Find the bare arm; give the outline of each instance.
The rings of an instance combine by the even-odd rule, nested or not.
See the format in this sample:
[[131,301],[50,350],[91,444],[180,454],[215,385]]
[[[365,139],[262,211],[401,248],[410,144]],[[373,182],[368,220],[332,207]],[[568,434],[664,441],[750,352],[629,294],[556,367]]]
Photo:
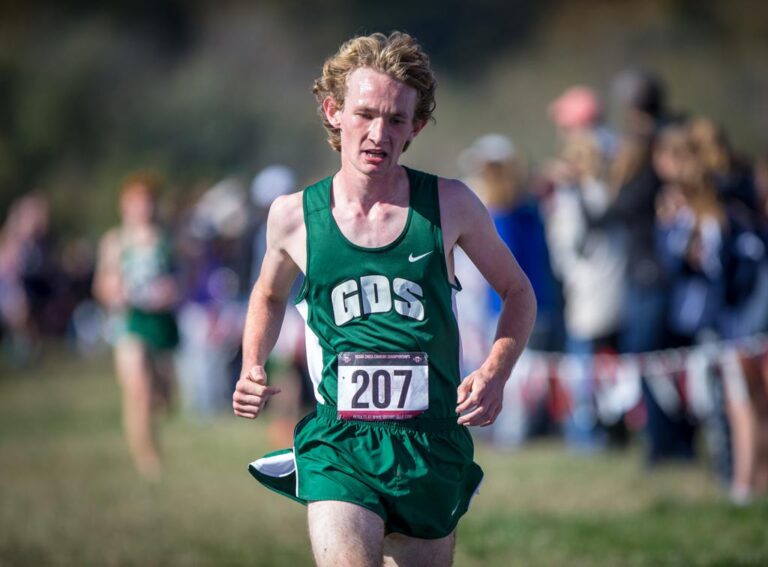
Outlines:
[[449,244],[459,245],[501,298],[502,307],[493,344],[487,357],[481,367],[465,378],[459,387],[457,413],[465,414],[459,418],[459,424],[472,425],[489,425],[493,423],[501,410],[503,388],[530,335],[536,316],[536,303],[531,284],[507,247],[500,238],[486,209],[475,195],[461,182],[444,180],[441,189],[441,204],[443,223],[448,232]]
[[120,270],[120,251],[119,236],[116,230],[111,230],[100,240],[92,289],[94,297],[103,305],[109,309],[120,309],[124,303],[123,293]]
[[281,328],[290,289],[300,270],[291,253],[296,247],[297,242],[304,239],[300,195],[291,195],[276,200],[271,207],[267,222],[267,249],[258,279],[251,293],[243,336],[243,368],[233,396],[233,408],[236,415],[252,419],[257,416],[271,395],[278,393],[279,389],[268,386],[264,365],[277,340]]

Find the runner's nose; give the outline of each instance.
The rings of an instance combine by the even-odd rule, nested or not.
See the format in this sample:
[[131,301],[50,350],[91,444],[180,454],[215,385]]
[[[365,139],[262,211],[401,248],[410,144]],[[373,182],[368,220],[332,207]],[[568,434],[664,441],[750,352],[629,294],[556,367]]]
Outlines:
[[376,143],[380,143],[384,139],[385,133],[385,123],[384,118],[380,117],[371,121],[369,132],[369,138],[372,142]]

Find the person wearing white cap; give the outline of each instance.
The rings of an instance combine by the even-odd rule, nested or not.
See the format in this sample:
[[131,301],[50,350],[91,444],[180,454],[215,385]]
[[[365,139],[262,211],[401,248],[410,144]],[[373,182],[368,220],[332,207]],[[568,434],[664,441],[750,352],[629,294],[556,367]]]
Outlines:
[[[528,343],[529,348],[551,350],[557,347],[558,309],[556,298],[556,286],[551,269],[544,228],[539,209],[538,203],[528,190],[525,164],[513,141],[503,134],[491,133],[477,138],[472,145],[461,153],[458,160],[459,166],[466,175],[465,182],[477,194],[488,209],[498,234],[513,254],[533,286],[538,306],[536,323]],[[489,289],[488,305],[492,317],[498,316],[501,306],[499,296]]]
[[269,208],[276,198],[291,193],[297,189],[297,182],[295,174],[289,167],[279,164],[273,164],[264,168],[253,178],[250,188],[251,201],[256,210],[254,212],[254,220],[256,228],[253,238],[251,264],[251,284],[256,280],[266,249],[266,219]]

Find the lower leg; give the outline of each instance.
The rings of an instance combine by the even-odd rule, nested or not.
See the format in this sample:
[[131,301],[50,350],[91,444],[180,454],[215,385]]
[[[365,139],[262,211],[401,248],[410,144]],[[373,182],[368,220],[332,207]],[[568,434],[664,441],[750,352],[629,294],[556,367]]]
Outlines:
[[378,567],[382,565],[384,530],[384,522],[377,514],[354,504],[337,501],[315,501],[308,504],[309,532],[314,556],[317,567]]
[[755,491],[760,494],[765,495],[768,491],[768,415],[761,415],[758,420],[757,435],[757,450],[754,479],[753,479]]
[[752,487],[752,478],[755,465],[755,441],[756,431],[754,418],[751,405],[748,400],[729,400],[727,406],[728,418],[731,431],[731,436],[733,471],[731,483],[732,496],[736,497],[749,495]]
[[155,354],[152,361],[148,361],[147,367],[151,370],[152,386],[152,409],[156,412],[166,413],[170,411],[174,395],[174,384],[173,377],[174,373],[173,358],[171,354],[166,353],[164,354]]
[[123,424],[127,442],[137,470],[146,478],[154,478],[159,475],[161,467],[160,457],[155,438],[152,421],[152,377],[142,345],[136,341],[126,340],[117,346],[116,355],[117,369],[122,392]]
[[760,379],[756,385],[755,405],[754,409],[756,417],[756,453],[757,451],[756,459],[754,481],[754,485],[757,492],[764,495],[768,490],[768,355],[764,355],[761,360]]

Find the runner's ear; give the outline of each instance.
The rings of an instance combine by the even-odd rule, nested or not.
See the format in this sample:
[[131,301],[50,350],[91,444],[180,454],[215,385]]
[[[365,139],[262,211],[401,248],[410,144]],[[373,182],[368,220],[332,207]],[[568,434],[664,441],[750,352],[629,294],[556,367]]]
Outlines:
[[331,97],[327,96],[323,101],[322,105],[323,111],[327,119],[331,125],[335,128],[340,128],[340,118],[339,114],[342,110],[337,104],[335,100]]
[[408,138],[408,142],[411,142],[420,132],[426,125],[426,120],[414,120],[413,126],[413,130]]

